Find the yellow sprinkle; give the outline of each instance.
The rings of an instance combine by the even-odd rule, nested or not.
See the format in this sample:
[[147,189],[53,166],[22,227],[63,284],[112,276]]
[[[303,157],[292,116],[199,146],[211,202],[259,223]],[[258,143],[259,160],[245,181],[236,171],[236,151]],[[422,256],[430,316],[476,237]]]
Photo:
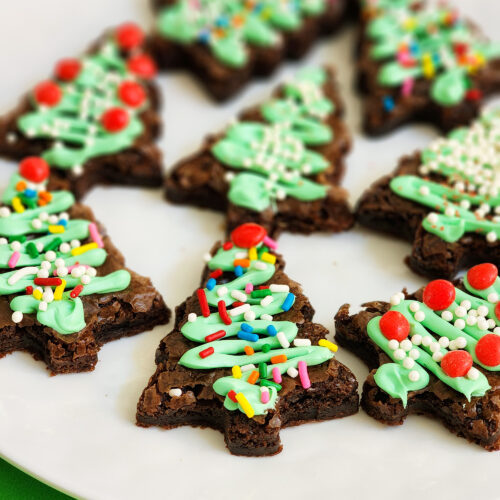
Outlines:
[[52,233],[61,233],[65,232],[65,227],[62,225],[49,225],[48,228],[49,232]]
[[256,247],[251,247],[248,252],[249,260],[256,260],[258,256]]
[[253,408],[248,401],[242,392],[236,394],[236,399],[248,418],[252,418],[255,414],[255,412]]
[[235,366],[232,367],[232,371],[233,377],[238,379],[242,377],[242,372],[240,366],[235,365]]
[[261,256],[261,260],[267,262],[271,264],[274,264],[276,261],[276,256],[271,254],[267,252],[263,252]]
[[36,289],[33,291],[33,295],[35,299],[40,300],[42,299],[42,292],[38,289]]
[[321,339],[320,341],[319,339],[318,345],[327,348],[333,352],[337,352],[338,350],[338,346],[335,344],[331,342],[326,339]]
[[25,210],[25,208],[22,203],[19,197],[18,198],[17,196],[12,199],[12,205],[16,213],[23,213]]
[[89,243],[72,249],[70,253],[74,256],[77,256],[82,254],[88,251],[98,248],[98,244],[94,242],[93,243]]
[[54,293],[54,300],[60,300],[62,299],[62,295],[66,285],[66,280],[62,279],[61,278],[62,283],[55,288]]

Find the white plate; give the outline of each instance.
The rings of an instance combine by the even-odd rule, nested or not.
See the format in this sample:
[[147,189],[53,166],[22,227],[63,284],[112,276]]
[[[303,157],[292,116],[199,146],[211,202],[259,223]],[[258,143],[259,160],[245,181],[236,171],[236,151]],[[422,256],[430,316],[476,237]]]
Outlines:
[[[413,416],[400,428],[386,428],[361,413],[351,418],[288,429],[282,432],[284,451],[275,458],[253,459],[232,457],[224,447],[222,435],[214,431],[188,428],[167,431],[139,428],[134,425],[135,405],[154,368],[154,350],[170,327],[162,327],[141,335],[109,344],[102,349],[97,369],[89,374],[49,377],[43,364],[20,352],[0,360],[0,454],[39,477],[81,497],[96,499],[178,498],[317,498],[324,493],[330,498],[420,498],[426,497],[465,498],[480,491],[483,498],[498,498],[497,477],[500,455],[489,453],[450,434],[439,423]],[[264,99],[278,82],[304,63],[336,63],[348,107],[348,124],[355,133],[354,151],[349,158],[345,184],[355,201],[366,186],[393,168],[399,156],[426,145],[437,133],[430,127],[412,126],[379,141],[369,141],[359,134],[360,103],[350,90],[353,74],[353,31],[347,30],[342,36],[318,46],[303,63],[284,66],[271,81],[254,83],[242,95],[226,106],[216,108],[190,76],[178,73],[159,80],[167,103],[163,114],[167,132],[162,142],[168,166],[198,146],[204,134],[218,130],[241,108]],[[94,190],[86,200],[106,226],[133,269],[150,276],[172,309],[196,287],[202,267],[201,257],[222,234],[223,217],[218,214],[165,204],[160,191],[114,188]],[[0,36],[0,111],[7,111],[22,92],[47,75],[57,58],[74,55],[105,28],[131,18],[147,26],[151,20],[145,1],[88,0],[84,2],[19,0],[3,3]],[[333,330],[333,315],[344,302],[358,305],[365,300],[386,298],[406,285],[410,290],[424,284],[401,263],[410,245],[358,229],[345,235],[308,237],[284,235],[280,240],[290,276],[301,282],[317,311],[316,320]],[[456,1],[494,36],[500,5],[492,0]],[[351,354],[340,350],[337,357],[352,369],[362,385],[367,369]],[[0,163],[0,184],[4,186],[15,165]]]

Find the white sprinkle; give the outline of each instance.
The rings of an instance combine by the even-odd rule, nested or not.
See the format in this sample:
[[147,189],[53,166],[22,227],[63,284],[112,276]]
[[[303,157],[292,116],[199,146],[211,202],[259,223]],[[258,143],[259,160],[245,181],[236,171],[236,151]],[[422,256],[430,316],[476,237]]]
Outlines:
[[417,311],[414,316],[415,320],[419,322],[422,322],[425,318],[425,313],[422,311]]
[[230,316],[237,316],[246,312],[250,310],[251,307],[250,304],[244,304],[240,306],[239,306],[228,311]]
[[450,342],[448,338],[443,336],[444,337],[440,337],[438,341],[440,346],[443,348],[447,348],[449,346]]
[[182,390],[179,388],[171,388],[169,392],[169,396],[173,398],[178,397],[180,397],[182,394]]
[[41,220],[36,218],[37,219],[33,219],[31,223],[34,229],[41,229],[42,225],[42,221]]
[[467,313],[466,309],[460,306],[456,307],[454,312],[457,317],[465,317]]
[[47,259],[47,261],[51,262],[55,261],[56,257],[56,253],[53,251],[51,250],[45,253],[45,259]]
[[466,325],[464,320],[462,319],[457,319],[454,323],[454,327],[460,330],[462,330],[464,329]]
[[244,292],[238,290],[234,290],[232,291],[231,292],[231,297],[232,297],[238,301],[242,302],[246,302],[248,297],[247,296]]
[[277,333],[277,336],[276,336],[281,346],[285,349],[291,346],[284,333],[284,332],[281,331]]
[[48,278],[49,276],[49,271],[46,269],[40,269],[37,273],[37,277],[42,278]]
[[399,342],[397,340],[393,339],[388,342],[388,347],[393,351],[399,348]]
[[13,241],[10,246],[13,251],[19,251],[21,248],[21,243],[18,241]]
[[406,356],[406,354],[404,350],[400,349],[396,349],[394,352],[394,358],[397,360],[403,360]]
[[0,237],[0,245],[4,245],[8,243],[8,240],[7,239],[2,237],[1,239]]
[[409,372],[408,377],[410,381],[415,382],[419,380],[420,379],[420,375],[418,371],[414,370],[413,370]]
[[193,312],[188,314],[188,322],[195,322],[197,318],[197,314]]
[[455,345],[458,349],[462,349],[466,347],[467,345],[467,341],[465,337],[457,337],[459,338],[455,339]]
[[12,275],[8,278],[8,283],[9,285],[13,285],[22,278],[28,275],[36,275],[38,271],[37,267],[32,266],[30,267],[26,267],[18,270]]
[[62,253],[66,253],[70,252],[71,248],[69,244],[67,243],[62,243],[59,248],[60,252]]
[[56,273],[58,277],[64,277],[68,275],[68,268],[64,266],[63,266],[56,268]]
[[432,212],[428,214],[427,219],[431,224],[436,224],[438,221],[438,214],[433,212]]
[[422,196],[426,196],[430,194],[430,190],[428,186],[427,186],[424,185],[419,188],[419,192]]
[[408,369],[412,369],[414,366],[415,365],[415,361],[410,357],[406,357],[403,361],[403,366]]
[[256,315],[254,311],[250,310],[244,313],[244,319],[247,321],[253,321],[256,319]]
[[253,267],[257,269],[258,270],[265,270],[267,269],[267,265],[265,262],[259,261],[253,261]]
[[489,294],[488,294],[487,298],[488,302],[493,303],[497,303],[499,299],[499,297],[497,293],[493,292]]
[[268,321],[273,321],[273,317],[270,315],[266,313],[267,314],[263,314],[259,317],[263,320]]
[[483,316],[483,317],[487,315],[489,311],[488,307],[484,305],[482,305],[478,307],[477,312],[479,316]]
[[80,279],[81,283],[85,285],[89,284],[91,281],[91,277],[85,274]]
[[288,367],[287,374],[292,378],[296,378],[298,375],[298,370],[296,368],[292,367],[290,367],[289,369]]
[[209,253],[205,253],[203,257],[203,258],[205,262],[209,262],[212,258],[211,254]]
[[416,334],[412,336],[411,340],[413,344],[418,346],[418,345],[422,344],[422,337],[420,334]]
[[497,234],[493,231],[491,231],[486,234],[486,238],[487,242],[492,243],[496,242],[497,238]]
[[433,341],[429,346],[430,351],[434,353],[439,351],[440,349],[440,344],[437,342]]
[[11,213],[10,209],[7,207],[1,207],[0,210],[0,217],[3,218],[9,217]]
[[255,368],[256,368],[254,364],[248,364],[240,367],[242,372],[246,372],[251,370],[255,370]]
[[81,244],[79,240],[75,239],[71,240],[70,244],[72,248],[76,248],[80,246],[81,246]]
[[444,357],[442,353],[439,351],[437,351],[433,353],[432,358],[435,361],[439,363],[442,359]]
[[422,345],[425,346],[430,346],[433,340],[432,339],[430,336],[427,335],[422,338]]
[[267,295],[269,296],[265,296],[260,302],[260,304],[262,307],[266,307],[268,306],[274,301],[274,297],[271,295]]
[[419,353],[418,349],[411,349],[409,353],[409,357],[415,360],[419,358],[420,356],[420,351]]
[[409,309],[413,312],[417,312],[420,308],[420,304],[417,302],[412,302],[409,307]]
[[19,323],[22,321],[23,317],[23,313],[20,311],[14,311],[12,314],[12,321],[15,323]]
[[480,330],[484,331],[488,329],[488,322],[484,317],[480,317],[480,318],[476,320],[477,319],[473,317],[473,319],[477,322],[477,326]]
[[400,296],[397,294],[393,295],[392,295],[390,299],[390,304],[394,306],[397,305],[399,305],[401,301]]
[[269,290],[272,292],[283,293],[288,293],[290,288],[289,287],[288,285],[278,284],[272,284],[269,286]]
[[302,347],[309,346],[311,345],[311,341],[308,339],[294,339],[293,344],[297,347]]
[[45,290],[42,295],[43,301],[49,303],[53,302],[54,298],[54,296],[52,288],[47,286],[46,288],[45,286]]
[[471,380],[477,380],[480,374],[479,369],[478,371],[475,367],[471,367],[466,376]]
[[463,300],[460,305],[468,311],[471,307],[471,302],[468,300]]
[[248,253],[246,252],[237,252],[235,255],[235,259],[246,259],[248,257]]
[[444,310],[441,314],[442,319],[449,322],[453,320],[453,313],[450,311]]
[[219,289],[218,287],[216,294],[217,292],[218,297],[222,297],[226,295],[227,295],[228,291],[227,287],[223,286],[222,285]]
[[40,300],[39,306],[39,310],[44,311],[48,310],[47,309],[47,302],[46,302],[42,300],[41,302]]

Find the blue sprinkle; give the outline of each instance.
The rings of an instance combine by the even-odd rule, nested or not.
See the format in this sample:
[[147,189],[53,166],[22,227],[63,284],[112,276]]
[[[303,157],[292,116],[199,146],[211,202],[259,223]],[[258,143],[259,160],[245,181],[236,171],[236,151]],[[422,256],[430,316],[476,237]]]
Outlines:
[[67,227],[68,221],[65,219],[60,219],[58,222],[59,225],[63,225],[61,226]]
[[201,43],[206,44],[208,44],[210,41],[210,32],[208,31],[201,31],[198,35],[198,39]]
[[385,96],[383,99],[383,104],[384,108],[387,112],[391,112],[394,109],[395,105],[394,99],[390,96]]
[[217,20],[216,18],[215,25],[218,27],[224,28],[229,26],[229,19],[225,16],[220,16]]
[[31,198],[32,198],[36,197],[37,193],[36,190],[30,189],[25,189],[23,193],[26,197]]
[[216,279],[212,278],[210,278],[207,282],[206,287],[209,291],[213,290],[216,285]]
[[295,300],[295,296],[293,293],[289,293],[285,299],[281,307],[283,311],[287,311],[290,310],[293,305]]
[[242,266],[238,265],[239,266],[236,266],[234,270],[234,275],[235,273],[236,277],[239,277],[243,275],[243,270]]
[[259,340],[259,336],[256,334],[251,333],[240,330],[237,335],[240,339],[253,342],[257,342]]
[[267,327],[267,331],[270,336],[276,336],[278,332],[274,326],[275,325],[270,325]]
[[253,327],[251,325],[244,323],[242,323],[240,328],[244,331],[249,333],[253,332]]

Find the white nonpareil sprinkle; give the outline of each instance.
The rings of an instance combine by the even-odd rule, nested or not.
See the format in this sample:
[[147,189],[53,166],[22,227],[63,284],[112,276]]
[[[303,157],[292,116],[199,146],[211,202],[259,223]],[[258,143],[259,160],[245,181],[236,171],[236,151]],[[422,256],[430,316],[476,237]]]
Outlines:
[[417,311],[414,316],[415,320],[419,322],[422,322],[425,318],[425,313],[422,311]]
[[197,314],[193,312],[188,314],[188,322],[195,322],[197,318]]
[[169,396],[173,398],[176,397],[180,397],[182,394],[182,390],[179,388],[173,388],[169,390]]
[[420,308],[420,304],[417,302],[412,302],[409,307],[412,312],[417,312]]
[[23,313],[20,311],[14,311],[11,317],[13,322],[15,323],[19,323],[22,321],[23,317]]
[[444,311],[441,314],[442,319],[446,321],[452,321],[453,319],[453,313],[450,311],[446,311],[448,310]]
[[250,310],[244,313],[244,319],[247,321],[253,321],[256,319],[256,315],[254,311]]
[[399,342],[397,340],[393,339],[388,342],[388,347],[393,351],[399,348]]
[[296,368],[292,367],[290,367],[289,369],[288,367],[287,374],[292,378],[296,378],[298,375],[298,370]]
[[217,292],[218,297],[225,297],[223,296],[227,295],[228,291],[227,287],[223,286],[222,285],[219,289],[218,287],[216,294]]
[[408,377],[410,381],[415,382],[419,380],[420,379],[420,375],[418,371],[414,370],[413,370],[409,372]]

